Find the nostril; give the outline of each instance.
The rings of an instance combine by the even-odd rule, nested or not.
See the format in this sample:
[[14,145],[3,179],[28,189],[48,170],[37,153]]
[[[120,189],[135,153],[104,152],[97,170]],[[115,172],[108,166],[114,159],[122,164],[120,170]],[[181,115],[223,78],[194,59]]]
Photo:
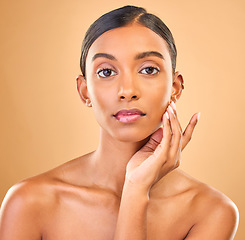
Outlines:
[[138,99],[137,95],[134,95],[130,97],[129,95],[129,97],[122,95],[120,97],[121,101],[122,100],[127,98],[129,100],[136,99],[134,100]]

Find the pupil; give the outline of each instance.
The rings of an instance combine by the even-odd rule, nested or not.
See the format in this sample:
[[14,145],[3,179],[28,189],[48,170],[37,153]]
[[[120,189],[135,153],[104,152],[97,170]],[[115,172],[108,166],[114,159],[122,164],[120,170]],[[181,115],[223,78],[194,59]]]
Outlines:
[[153,70],[154,70],[153,67],[148,67],[147,69],[146,67],[146,71],[148,74],[152,74]]
[[111,75],[111,70],[109,69],[104,69],[103,71],[104,75],[108,77],[109,76]]

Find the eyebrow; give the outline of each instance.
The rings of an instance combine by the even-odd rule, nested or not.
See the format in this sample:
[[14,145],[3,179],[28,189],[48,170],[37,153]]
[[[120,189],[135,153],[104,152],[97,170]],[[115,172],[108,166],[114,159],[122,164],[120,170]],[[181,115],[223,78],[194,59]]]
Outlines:
[[158,58],[164,59],[163,55],[160,53],[156,51],[146,51],[148,52],[143,52],[136,55],[135,60],[137,60],[147,57],[151,56],[160,57]]
[[[143,52],[136,55],[134,59],[137,60],[142,59],[146,57],[153,56],[163,59],[164,59],[163,55],[160,53],[156,51],[146,51],[148,52]],[[117,60],[113,55],[105,53],[98,53],[93,56],[92,61],[93,61],[98,58],[106,58],[110,60],[114,60],[118,61]]]
[[93,61],[98,58],[103,57],[101,58],[106,58],[112,60],[116,60],[116,59],[113,55],[105,53],[98,53],[94,55],[92,59],[92,61]]

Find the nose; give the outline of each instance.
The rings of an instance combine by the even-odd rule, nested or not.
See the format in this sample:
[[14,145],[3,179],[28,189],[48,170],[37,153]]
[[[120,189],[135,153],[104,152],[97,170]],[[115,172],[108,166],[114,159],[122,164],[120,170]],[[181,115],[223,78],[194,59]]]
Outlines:
[[140,90],[138,84],[137,79],[130,76],[120,79],[119,86],[120,84],[118,94],[119,100],[123,100],[128,101],[137,100],[139,99],[141,94],[140,95]]

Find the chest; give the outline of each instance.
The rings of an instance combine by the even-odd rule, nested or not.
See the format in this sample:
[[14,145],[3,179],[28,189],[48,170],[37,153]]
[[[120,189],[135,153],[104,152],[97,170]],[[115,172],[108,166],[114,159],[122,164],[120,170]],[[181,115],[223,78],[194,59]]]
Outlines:
[[[43,240],[65,240],[69,239],[78,240],[84,239],[105,240],[112,240],[115,232],[120,203],[121,202],[112,198],[105,201],[105,199],[98,198],[94,197],[90,199],[70,198],[64,198],[58,202],[47,215],[43,236]],[[190,213],[191,210],[189,206],[178,200],[174,200],[161,201],[157,200],[150,202],[147,211],[147,239],[154,240],[163,239],[172,240],[184,239],[184,238],[193,224],[193,220]]]

